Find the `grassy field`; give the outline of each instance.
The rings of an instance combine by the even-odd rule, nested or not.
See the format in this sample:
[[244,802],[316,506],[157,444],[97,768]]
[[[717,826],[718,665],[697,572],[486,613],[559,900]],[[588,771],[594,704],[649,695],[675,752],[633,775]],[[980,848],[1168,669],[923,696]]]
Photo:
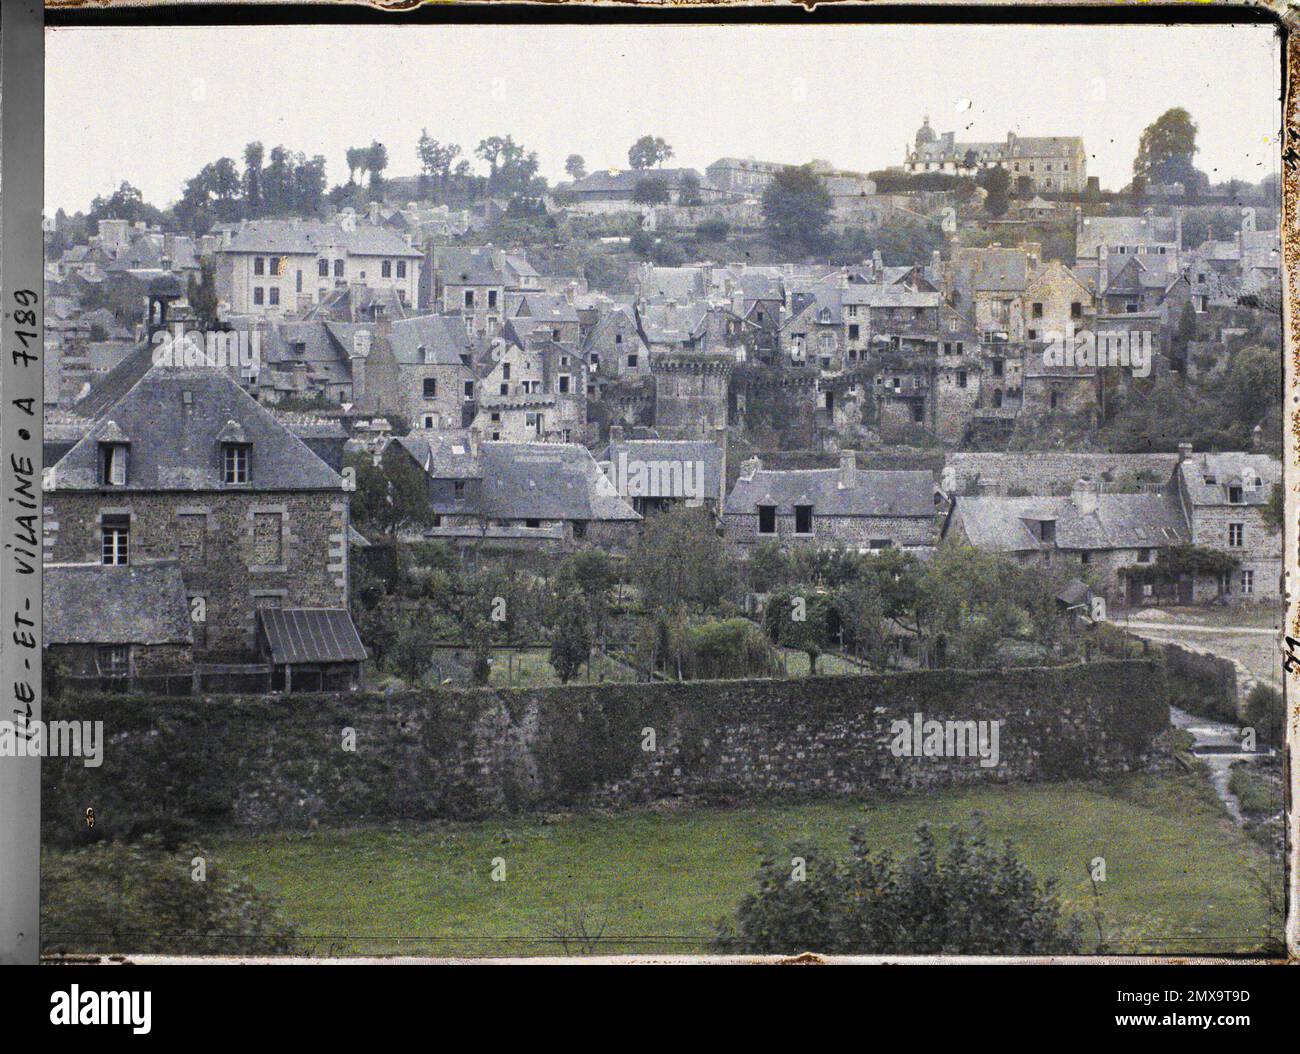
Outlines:
[[[500,688],[548,687],[560,685],[560,681],[549,661],[549,649],[543,648],[510,650],[493,649],[489,686]],[[590,665],[590,679],[585,666],[574,679],[574,683],[599,682],[603,681],[628,682],[639,680],[635,670],[601,652],[594,652]],[[435,664],[444,655],[456,654],[453,649],[434,649]],[[461,662],[467,665],[471,661],[467,652],[460,650]]]
[[[1086,863],[1099,855],[1106,859],[1107,880],[1100,888],[1105,930],[1112,950],[1168,953],[1255,951],[1270,921],[1251,872],[1264,866],[1265,855],[1230,823],[1202,778],[1186,774],[1133,777],[1107,787],[1077,784],[989,787],[883,801],[558,817],[285,835],[222,837],[210,847],[216,858],[278,897],[315,954],[395,954],[488,955],[704,951],[719,918],[730,913],[752,883],[764,850],[780,852],[797,839],[840,848],[850,825],[865,823],[882,849],[907,850],[914,826],[925,820],[940,829],[980,811],[996,841],[1010,838],[1039,877],[1057,876],[1066,903],[1079,913],[1092,910]],[[504,861],[505,881],[492,881],[494,861]],[[583,942],[581,930],[600,938]]]

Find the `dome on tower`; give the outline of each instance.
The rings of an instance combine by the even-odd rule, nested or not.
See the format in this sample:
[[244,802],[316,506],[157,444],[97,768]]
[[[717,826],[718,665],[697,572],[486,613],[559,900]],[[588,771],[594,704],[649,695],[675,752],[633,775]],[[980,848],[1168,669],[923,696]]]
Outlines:
[[922,125],[918,130],[915,137],[916,146],[919,148],[924,145],[935,142],[938,137],[930,125],[929,116],[926,115]]

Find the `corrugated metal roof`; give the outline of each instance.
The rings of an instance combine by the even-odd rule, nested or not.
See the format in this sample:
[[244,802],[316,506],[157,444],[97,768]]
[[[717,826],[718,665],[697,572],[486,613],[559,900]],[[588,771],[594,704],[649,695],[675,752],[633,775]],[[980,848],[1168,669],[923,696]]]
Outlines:
[[367,658],[367,653],[346,609],[264,609],[258,612],[271,654],[272,663],[278,665],[361,661]]

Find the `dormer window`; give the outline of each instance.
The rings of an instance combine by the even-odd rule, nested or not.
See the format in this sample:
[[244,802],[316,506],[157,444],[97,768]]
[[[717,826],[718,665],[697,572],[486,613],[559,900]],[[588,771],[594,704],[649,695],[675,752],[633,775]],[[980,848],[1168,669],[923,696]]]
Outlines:
[[223,482],[230,485],[242,485],[249,483],[249,456],[250,450],[248,444],[226,443],[223,447]]
[[129,447],[126,443],[104,442],[100,444],[101,485],[118,487],[125,486],[127,479],[127,459]]
[[1241,485],[1230,485],[1228,489],[1230,504],[1243,504],[1243,489]]
[[1041,520],[1038,525],[1039,529],[1039,541],[1045,544],[1054,544],[1056,537],[1056,520]]

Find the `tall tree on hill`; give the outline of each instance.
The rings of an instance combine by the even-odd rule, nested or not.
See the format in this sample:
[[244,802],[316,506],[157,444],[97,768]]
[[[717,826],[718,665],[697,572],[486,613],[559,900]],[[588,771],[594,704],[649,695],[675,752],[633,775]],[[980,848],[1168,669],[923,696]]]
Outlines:
[[577,181],[585,178],[587,172],[584,158],[580,155],[575,153],[568,156],[565,162],[565,170],[572,180]]
[[262,169],[264,161],[264,149],[261,142],[255,141],[246,145],[244,152],[245,169],[243,179],[243,188],[246,216],[254,217],[262,211]]
[[1006,169],[999,165],[981,170],[975,182],[986,191],[985,209],[993,218],[998,218],[1005,214],[1009,206],[1009,198],[1011,179]]
[[663,138],[649,135],[645,135],[636,140],[629,150],[628,156],[630,167],[639,170],[660,166],[675,155],[673,149]]
[[1144,184],[1182,182],[1190,193],[1199,191],[1209,180],[1194,167],[1194,156],[1198,149],[1196,142],[1198,128],[1188,111],[1180,106],[1168,110],[1143,131],[1133,166],[1133,178],[1143,180]]
[[379,189],[383,182],[383,173],[388,165],[388,155],[385,145],[377,141],[372,141],[371,145],[366,152],[366,166],[369,173],[369,186],[373,189]]
[[778,172],[763,193],[762,207],[769,240],[779,249],[805,254],[819,252],[827,244],[831,210],[831,199],[823,184],[808,164],[800,167],[787,167]]

